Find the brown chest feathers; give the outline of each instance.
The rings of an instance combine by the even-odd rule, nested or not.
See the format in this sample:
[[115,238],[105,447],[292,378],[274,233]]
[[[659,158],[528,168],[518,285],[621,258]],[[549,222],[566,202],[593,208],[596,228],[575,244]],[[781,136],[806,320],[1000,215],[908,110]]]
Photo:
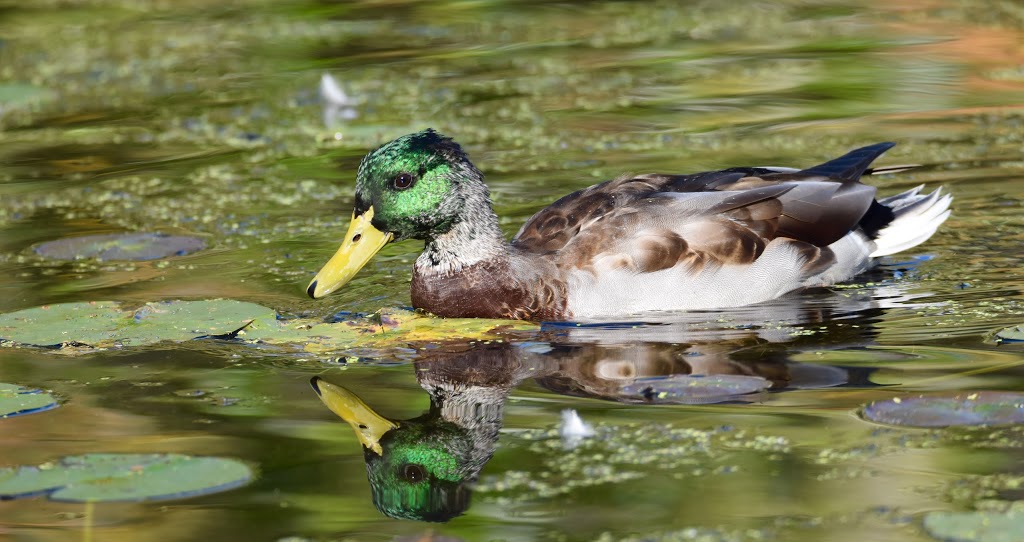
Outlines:
[[464,317],[533,320],[564,320],[572,317],[566,311],[566,286],[563,281],[550,278],[542,280],[536,273],[515,273],[509,261],[483,261],[463,268],[459,271],[450,273],[440,273],[418,268],[414,271],[411,290],[412,306],[442,317]]

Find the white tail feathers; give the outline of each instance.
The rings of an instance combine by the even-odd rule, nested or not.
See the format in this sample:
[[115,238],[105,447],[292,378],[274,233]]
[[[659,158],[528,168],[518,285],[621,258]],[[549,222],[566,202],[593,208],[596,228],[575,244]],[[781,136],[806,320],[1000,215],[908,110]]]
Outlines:
[[922,185],[905,192],[886,198],[880,199],[879,203],[891,208],[896,217],[884,228],[879,231],[875,241],[876,248],[869,256],[874,257],[885,256],[906,250],[924,242],[932,236],[938,228],[950,215],[949,207],[953,198],[950,194],[943,195],[940,188],[929,194],[921,195]]

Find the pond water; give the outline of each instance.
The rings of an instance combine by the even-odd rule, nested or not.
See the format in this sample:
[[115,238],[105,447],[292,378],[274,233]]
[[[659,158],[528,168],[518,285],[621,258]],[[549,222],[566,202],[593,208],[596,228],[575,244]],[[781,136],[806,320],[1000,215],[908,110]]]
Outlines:
[[[270,345],[229,327],[204,340],[127,342],[94,349],[76,343],[76,324],[50,329],[52,349],[2,343],[0,381],[50,391],[63,402],[56,409],[0,420],[0,467],[39,464],[82,453],[179,453],[240,459],[260,474],[245,487],[189,499],[86,505],[34,498],[0,501],[0,538],[15,540],[858,540],[1015,540],[1013,510],[1024,510],[1024,431],[1023,426],[919,428],[865,421],[862,408],[926,395],[970,401],[1024,388],[1024,346],[994,340],[995,332],[1024,321],[1024,9],[1018,1],[923,0],[799,2],[272,2],[0,0],[0,314],[73,302],[116,301],[127,311],[163,301],[229,299],[270,307],[282,321],[359,321],[361,315],[407,307],[415,242],[391,244],[343,291],[319,301],[306,298],[305,285],[335,249],[351,214],[354,171],[365,152],[398,135],[430,127],[457,138],[485,174],[507,234],[557,197],[624,172],[693,172],[740,165],[808,166],[878,140],[898,142],[879,164],[920,164],[910,172],[869,178],[885,196],[922,183],[954,194],[953,215],[931,240],[850,283],[743,309],[671,315],[600,325],[544,324],[472,335],[442,327],[371,344]],[[366,474],[378,461],[313,391],[312,377],[349,390],[384,418],[400,421],[386,448],[412,448],[451,472],[419,500],[401,502],[403,480]],[[52,257],[41,244],[71,237],[143,232],[131,239],[185,238],[187,247],[129,260]],[[970,528],[958,538],[939,525],[944,512],[985,512],[1006,522],[1001,535]],[[326,110],[317,90],[325,73],[334,77],[348,101]],[[594,434],[562,438],[564,409],[574,409]],[[384,316],[365,325],[387,331],[390,320]],[[143,319],[163,305],[133,313]]]

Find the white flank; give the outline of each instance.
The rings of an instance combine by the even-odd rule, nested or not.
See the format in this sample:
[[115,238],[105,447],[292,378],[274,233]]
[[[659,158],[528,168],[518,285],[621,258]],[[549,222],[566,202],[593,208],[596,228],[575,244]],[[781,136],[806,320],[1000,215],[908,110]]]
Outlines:
[[713,309],[742,306],[773,299],[798,288],[825,285],[848,279],[867,268],[873,244],[861,233],[854,231],[830,246],[838,261],[822,273],[808,277],[803,271],[803,259],[790,240],[777,239],[769,243],[759,258],[750,265],[708,266],[698,272],[679,266],[649,273],[636,273],[617,266],[614,258],[602,266],[600,259],[595,264],[596,274],[582,270],[573,271],[568,278],[569,293],[568,308],[574,318],[581,320],[641,313],[649,311],[667,311]]
[[822,272],[811,276],[805,275],[803,258],[788,239],[774,239],[753,263],[748,265],[706,266],[699,271],[679,266],[649,273],[636,273],[623,264],[623,254],[617,251],[595,257],[592,269],[572,271],[568,277],[568,310],[576,320],[618,317],[652,311],[680,311],[729,308],[763,302],[800,288],[831,285],[849,279],[871,267],[873,258],[906,250],[926,241],[948,217],[952,196],[941,194],[941,189],[926,195],[920,195],[921,186],[878,201],[894,210],[895,219],[878,233],[876,240],[869,239],[859,230],[848,234],[828,247],[836,255],[836,261]]

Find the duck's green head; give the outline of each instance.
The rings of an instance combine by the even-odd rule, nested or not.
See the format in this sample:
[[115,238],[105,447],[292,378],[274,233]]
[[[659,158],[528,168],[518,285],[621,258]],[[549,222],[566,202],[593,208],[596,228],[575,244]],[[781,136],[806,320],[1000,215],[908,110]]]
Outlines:
[[316,276],[307,288],[307,293],[314,298],[323,297],[345,284],[388,242],[409,239],[430,240],[448,231],[463,214],[465,203],[463,185],[474,181],[482,187],[481,176],[456,142],[429,129],[397,138],[371,152],[363,159],[357,173],[355,203],[350,227],[338,251]]
[[314,377],[312,385],[324,403],[353,427],[364,448],[364,456],[374,504],[382,513],[390,517],[423,521],[444,522],[464,513],[469,505],[471,490],[468,486],[476,472],[465,469],[468,463],[465,459],[471,452],[471,444],[467,442],[465,434],[456,425],[428,416],[396,423],[386,419],[376,413],[349,391]]

